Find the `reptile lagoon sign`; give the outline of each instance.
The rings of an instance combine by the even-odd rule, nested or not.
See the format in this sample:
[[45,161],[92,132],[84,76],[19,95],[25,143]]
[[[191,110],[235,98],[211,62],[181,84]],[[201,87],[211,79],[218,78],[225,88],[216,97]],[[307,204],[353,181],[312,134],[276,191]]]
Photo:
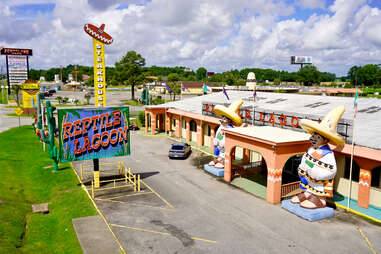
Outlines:
[[62,162],[82,160],[86,160],[130,155],[130,136],[128,128],[129,124],[129,107],[106,107],[104,108],[88,108],[66,109],[58,109],[60,156]]

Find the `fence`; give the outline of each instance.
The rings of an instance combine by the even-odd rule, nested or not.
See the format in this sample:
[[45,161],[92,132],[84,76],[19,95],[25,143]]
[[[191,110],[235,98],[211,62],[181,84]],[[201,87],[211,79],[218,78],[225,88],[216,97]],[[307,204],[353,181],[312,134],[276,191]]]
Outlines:
[[[127,172],[124,168],[124,178],[120,178],[108,180],[103,180],[99,181],[100,184],[105,183],[112,183],[114,184],[110,187],[96,188],[94,182],[94,180],[91,181],[91,185],[92,197],[93,199],[95,196],[95,192],[99,191],[103,191],[105,190],[121,188],[128,187],[132,187],[135,193],[136,192],[140,192],[141,190],[141,183],[140,174],[134,174],[131,172],[131,168],[129,168]],[[118,182],[123,182],[126,184],[120,185],[115,184]]]
[[300,181],[296,181],[298,182],[287,183],[289,184],[283,184],[281,187],[281,198],[288,197],[294,195],[296,190],[298,190],[300,183]]

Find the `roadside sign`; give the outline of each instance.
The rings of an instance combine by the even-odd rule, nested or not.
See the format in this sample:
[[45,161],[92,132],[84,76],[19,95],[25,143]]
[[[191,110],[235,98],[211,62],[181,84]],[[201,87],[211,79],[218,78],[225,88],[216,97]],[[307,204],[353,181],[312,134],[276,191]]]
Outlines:
[[60,152],[61,162],[85,160],[121,156],[126,156],[130,154],[130,137],[128,128],[129,124],[129,107],[106,107],[104,108],[84,108],[62,109],[58,110]]
[[24,112],[22,108],[19,107],[15,109],[14,112],[16,115],[21,116],[23,113]]

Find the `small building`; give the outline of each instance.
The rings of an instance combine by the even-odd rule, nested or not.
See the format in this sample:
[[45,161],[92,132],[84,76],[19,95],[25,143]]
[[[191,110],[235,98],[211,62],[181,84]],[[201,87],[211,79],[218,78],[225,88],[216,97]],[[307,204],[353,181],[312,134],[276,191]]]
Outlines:
[[293,195],[300,185],[297,170],[302,155],[310,145],[309,136],[299,127],[299,121],[304,118],[309,118],[317,121],[322,120],[326,113],[338,105],[344,105],[347,109],[338,125],[337,131],[345,138],[347,144],[342,148],[331,146],[337,160],[337,172],[334,182],[334,198],[343,200],[348,197],[349,189],[349,175],[352,146],[352,134],[355,133],[354,159],[352,174],[352,199],[356,200],[358,206],[365,208],[371,207],[381,208],[381,136],[378,132],[381,128],[381,100],[373,98],[358,98],[359,108],[355,124],[353,124],[353,98],[264,92],[257,92],[257,101],[253,105],[253,91],[228,91],[230,100],[221,92],[204,95],[158,105],[146,106],[145,111],[146,120],[145,129],[153,134],[160,132],[164,132],[188,142],[192,142],[213,152],[213,139],[219,125],[219,120],[214,114],[214,107],[218,104],[228,105],[234,101],[242,99],[244,103],[241,107],[239,113],[243,120],[250,127],[242,127],[226,130],[225,159],[225,166],[224,179],[228,182],[239,176],[252,176],[263,188],[266,200],[271,203],[279,203],[281,199]]

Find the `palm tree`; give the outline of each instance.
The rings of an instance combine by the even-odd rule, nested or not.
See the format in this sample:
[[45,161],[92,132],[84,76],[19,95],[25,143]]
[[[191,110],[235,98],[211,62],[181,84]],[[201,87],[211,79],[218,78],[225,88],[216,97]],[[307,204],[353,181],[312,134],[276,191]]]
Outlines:
[[86,100],[87,104],[90,104],[90,101],[91,95],[87,93],[84,95],[84,97]]
[[63,99],[61,96],[57,96],[56,99],[57,99],[59,104],[61,104]]

